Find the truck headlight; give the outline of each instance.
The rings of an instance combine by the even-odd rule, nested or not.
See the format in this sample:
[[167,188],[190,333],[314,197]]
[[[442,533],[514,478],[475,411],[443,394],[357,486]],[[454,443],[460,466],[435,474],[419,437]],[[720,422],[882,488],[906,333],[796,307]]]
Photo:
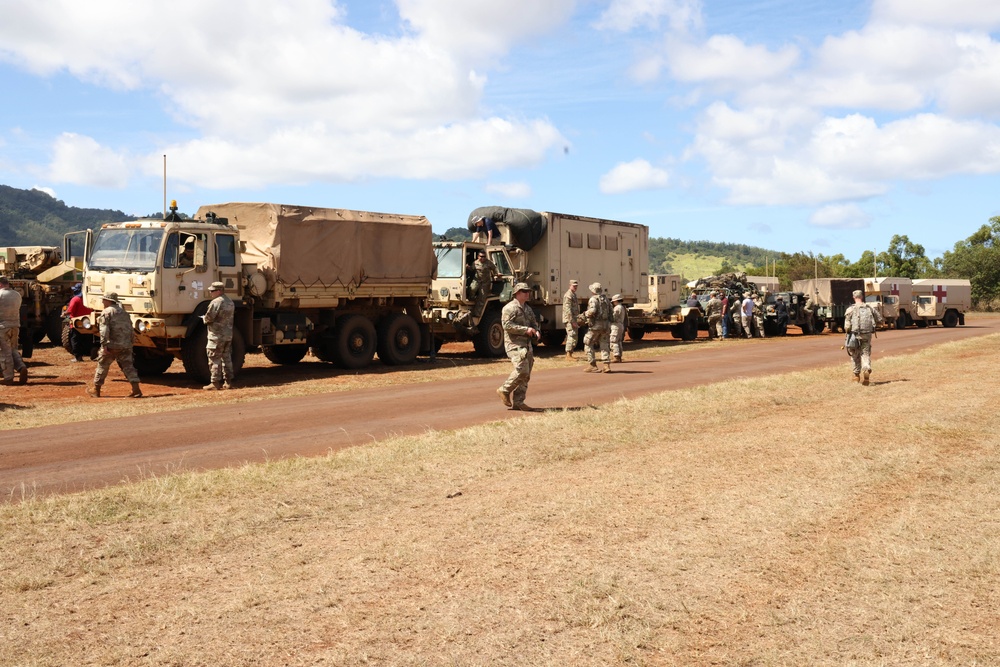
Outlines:
[[449,296],[450,292],[448,288],[446,287],[442,287],[439,289],[439,293],[441,297],[447,299]]
[[149,328],[147,322],[140,320],[136,322],[135,328],[138,333],[143,333]]
[[90,318],[85,316],[80,320],[80,324],[84,329],[88,329],[92,328],[92,324]]

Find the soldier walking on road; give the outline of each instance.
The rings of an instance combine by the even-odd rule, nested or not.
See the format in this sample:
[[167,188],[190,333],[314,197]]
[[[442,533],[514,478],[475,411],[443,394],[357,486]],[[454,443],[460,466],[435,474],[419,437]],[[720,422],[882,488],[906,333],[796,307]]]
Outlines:
[[869,386],[871,371],[871,340],[877,326],[882,324],[884,320],[880,312],[863,301],[864,293],[860,290],[855,290],[852,295],[855,303],[849,307],[845,313],[844,331],[848,334],[854,334],[858,343],[854,348],[848,346],[848,352],[852,359],[853,381],[860,381],[865,386]]
[[232,389],[234,384],[234,370],[231,357],[235,308],[233,301],[224,293],[224,283],[214,281],[209,288],[210,295],[214,297],[202,319],[208,327],[208,333],[206,351],[210,366],[211,380],[210,384],[203,387],[204,390]]
[[18,341],[20,330],[20,314],[22,299],[21,294],[12,288],[7,277],[0,275],[0,371],[2,371],[2,380],[0,384],[7,385],[14,385],[14,372],[18,373],[18,384],[23,385],[27,383],[27,368],[18,350]]
[[133,364],[133,333],[131,319],[121,306],[117,293],[112,292],[103,297],[103,309],[98,317],[100,337],[100,350],[93,385],[87,388],[87,393],[96,398],[101,398],[101,388],[107,376],[112,362],[116,362],[131,385],[130,398],[142,398],[138,374]]
[[[583,342],[587,353],[588,366],[584,372],[610,372],[610,334],[611,304],[603,293],[603,286],[599,283],[595,282],[588,287],[593,294],[588,301],[588,309],[583,315],[588,323],[588,331]],[[603,368],[599,370],[596,364],[596,355],[595,350],[600,347]]]
[[527,283],[516,283],[514,297],[503,307],[501,319],[504,332],[505,351],[513,366],[513,371],[497,391],[503,403],[513,410],[533,412],[542,411],[524,404],[533,365],[533,354],[532,339],[540,340],[541,335],[537,328],[537,320],[530,306],[526,303],[532,293]]
[[578,336],[580,307],[578,298],[576,294],[579,284],[577,280],[570,280],[569,284],[569,288],[563,296],[562,311],[562,319],[566,332],[565,348],[567,360],[573,360],[573,352],[578,342]]
[[624,338],[627,327],[627,310],[623,304],[623,298],[620,294],[616,294],[611,298],[612,308],[612,314],[610,324],[610,336],[609,336],[612,361],[621,363],[623,360],[623,346]]
[[706,314],[708,322],[708,334],[710,340],[718,338],[720,340],[723,338],[722,313],[723,306],[717,292],[713,291],[706,306]]

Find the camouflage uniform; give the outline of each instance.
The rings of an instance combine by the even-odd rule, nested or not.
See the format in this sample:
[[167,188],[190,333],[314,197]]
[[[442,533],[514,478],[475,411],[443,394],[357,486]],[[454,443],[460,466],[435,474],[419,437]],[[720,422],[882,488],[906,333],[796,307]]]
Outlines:
[[501,319],[504,332],[505,349],[514,369],[497,392],[510,397],[514,409],[519,409],[524,403],[533,365],[533,351],[532,342],[527,332],[529,328],[537,329],[537,320],[529,305],[519,303],[517,299],[512,299],[503,307]]
[[610,349],[613,360],[617,362],[622,362],[623,350],[623,343],[626,329],[627,311],[624,305],[620,301],[613,306],[612,315],[610,323]]
[[585,370],[592,371],[596,369],[596,356],[595,349],[599,347],[601,352],[601,359],[605,366],[605,372],[610,371],[610,332],[611,306],[606,296],[600,292],[601,286],[596,283],[590,287],[593,293],[588,302],[588,307],[584,314],[588,323],[588,331],[585,336],[584,341],[589,367]]
[[98,357],[93,386],[99,390],[106,378],[113,362],[117,362],[126,378],[136,390],[139,380],[139,376],[133,364],[133,333],[131,319],[118,302],[112,300],[110,305],[104,308],[98,317],[100,336],[100,352]]
[[758,295],[758,296],[754,298],[754,319],[757,329],[759,338],[765,338],[764,317],[764,299]]
[[729,338],[741,338],[743,334],[743,329],[741,321],[741,308],[742,300],[736,296],[731,296],[729,302],[729,318],[730,322],[729,333]]
[[722,317],[722,301],[714,293],[706,305],[706,314],[708,322],[708,328],[709,340],[718,337],[720,340],[723,336]]
[[490,260],[485,258],[480,260],[477,256],[474,266],[475,276],[471,285],[471,291],[475,298],[474,312],[475,317],[480,317],[484,310],[487,301],[492,292],[493,281],[499,272],[495,264]]
[[565,350],[569,355],[575,349],[578,342],[578,322],[580,311],[579,300],[576,293],[571,288],[563,295],[562,310],[562,319],[566,331]]
[[208,328],[207,344],[206,349],[210,367],[211,377],[211,386],[218,388],[224,384],[230,386],[234,378],[234,370],[231,357],[235,306],[232,300],[226,294],[221,294],[210,302],[203,319]]
[[19,382],[23,385],[27,380],[27,369],[18,350],[18,342],[20,327],[20,312],[22,301],[20,293],[8,286],[0,288],[0,368],[4,384],[12,384],[15,371],[19,373]]
[[883,323],[884,319],[879,311],[864,303],[855,303],[846,310],[844,328],[845,332],[849,334],[853,332],[859,342],[858,346],[847,350],[852,359],[852,368],[854,377],[857,382],[863,372],[863,384],[867,385],[872,371],[871,364],[871,340],[877,326]]

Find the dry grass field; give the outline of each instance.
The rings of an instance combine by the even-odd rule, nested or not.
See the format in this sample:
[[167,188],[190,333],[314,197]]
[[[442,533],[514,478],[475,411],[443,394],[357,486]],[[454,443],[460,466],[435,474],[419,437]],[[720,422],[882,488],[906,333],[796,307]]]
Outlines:
[[995,408],[1000,402],[1000,335],[931,347],[918,355],[878,360],[872,387],[846,382],[848,366],[694,388],[582,411],[527,415],[469,429],[381,442],[320,458],[145,480],[137,484],[0,506],[0,666],[457,665],[1000,665],[1000,437]]

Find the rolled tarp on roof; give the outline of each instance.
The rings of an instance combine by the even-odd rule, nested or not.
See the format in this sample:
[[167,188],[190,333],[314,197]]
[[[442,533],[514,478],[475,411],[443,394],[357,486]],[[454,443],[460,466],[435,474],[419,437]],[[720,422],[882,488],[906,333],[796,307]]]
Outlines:
[[255,263],[279,283],[323,286],[428,282],[434,277],[436,261],[432,245],[432,227],[426,217],[418,216],[264,203],[227,203],[199,207],[195,218],[203,220],[210,211],[240,229],[240,238],[245,242],[244,263]]
[[513,245],[525,251],[531,250],[542,238],[546,232],[547,224],[541,213],[528,209],[508,208],[496,206],[476,208],[470,215],[468,219],[468,230],[475,232],[475,222],[481,217],[490,218],[499,225],[506,225],[510,232],[511,241]]

